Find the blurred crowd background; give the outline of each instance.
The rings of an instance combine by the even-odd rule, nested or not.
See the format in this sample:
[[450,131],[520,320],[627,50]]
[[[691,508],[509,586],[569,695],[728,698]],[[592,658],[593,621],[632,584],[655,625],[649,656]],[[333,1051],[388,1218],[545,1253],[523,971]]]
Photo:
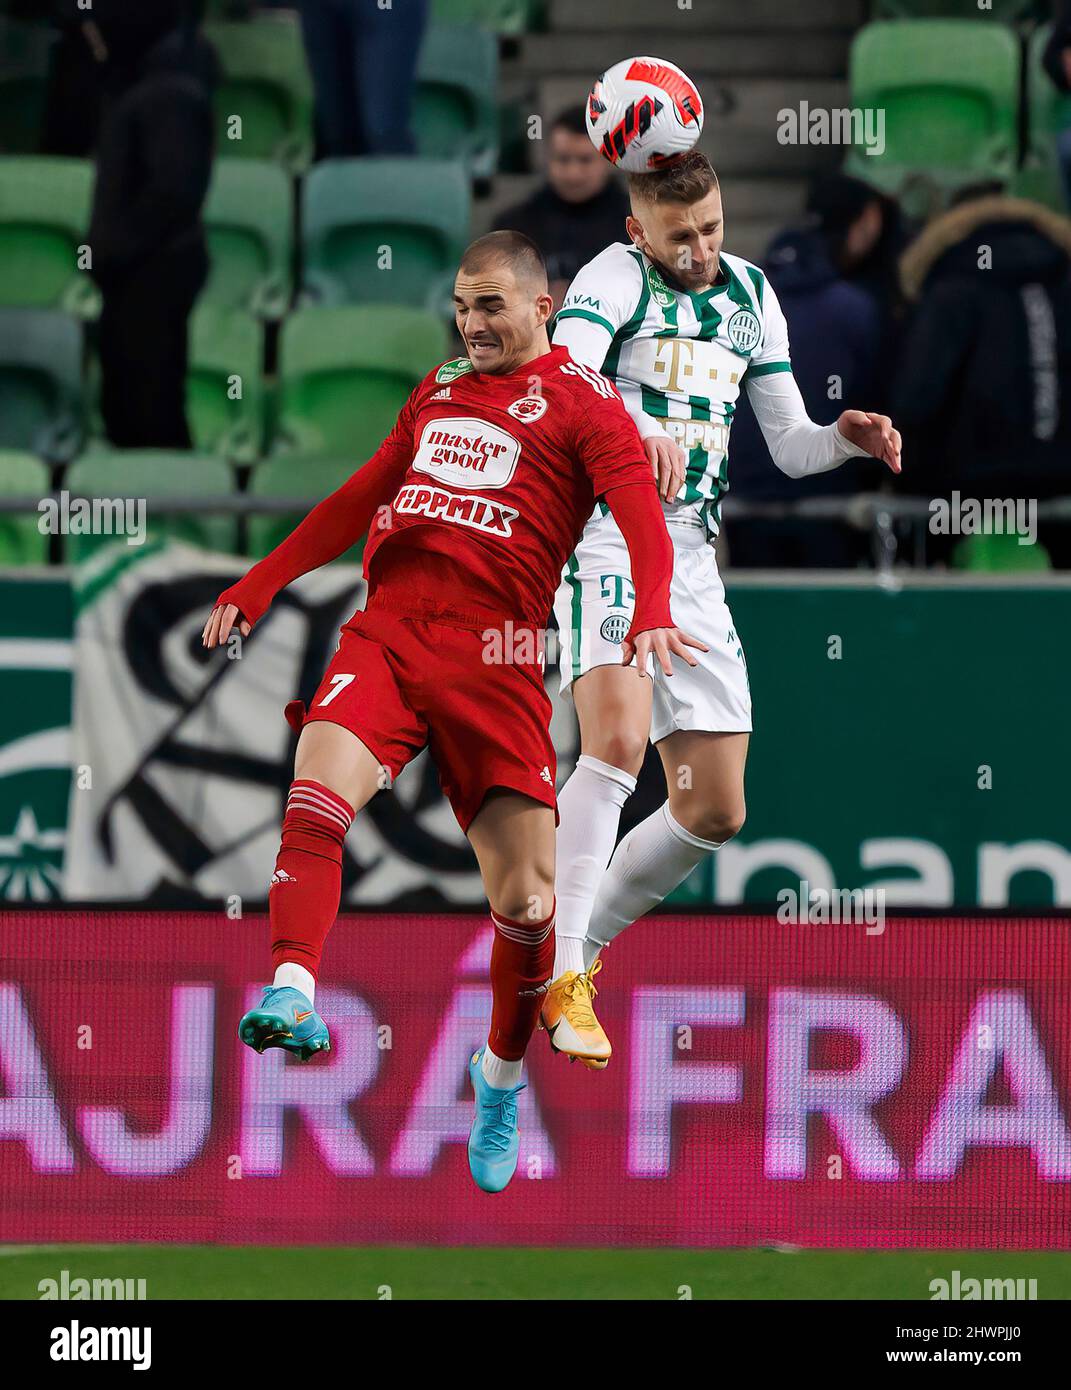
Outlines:
[[[789,319],[795,371],[813,419],[826,424],[849,406],[890,412],[905,436],[905,473],[896,482],[863,463],[799,484],[780,476],[744,403],[732,427],[725,546],[729,566],[853,568],[899,563],[980,570],[1071,567],[1071,513],[1060,512],[1071,481],[1071,0],[959,0],[757,0],[745,7],[714,0],[691,9],[644,0],[302,0],[287,7],[217,0],[0,0],[0,565],[79,560],[106,537],[41,535],[31,504],[54,487],[87,496],[147,496],[155,528],[216,549],[259,556],[375,449],[411,387],[456,345],[449,308],[453,267],[467,239],[492,227],[518,227],[543,247],[558,300],[582,263],[624,233],[625,188],[586,139],[582,102],[592,78],[623,55],[652,52],[686,67],[706,99],[705,148],[722,177],[727,247],[766,268]],[[927,500],[957,492],[975,498],[1037,498],[1043,505],[1038,545],[1022,547],[1010,536],[933,536],[926,523]],[[887,123],[880,153],[810,139],[781,143],[779,112],[882,108]]]

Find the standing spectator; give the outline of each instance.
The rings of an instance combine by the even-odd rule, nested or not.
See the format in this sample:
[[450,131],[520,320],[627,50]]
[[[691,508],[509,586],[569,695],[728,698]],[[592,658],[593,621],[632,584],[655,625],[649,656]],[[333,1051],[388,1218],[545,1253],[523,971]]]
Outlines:
[[[1044,54],[1044,66],[1052,81],[1061,92],[1071,95],[1071,0],[1059,0],[1051,35]],[[1057,150],[1064,179],[1066,203],[1071,207],[1071,123],[1057,135]]]
[[92,273],[104,296],[99,329],[103,417],[108,438],[120,447],[189,448],[191,443],[185,412],[188,316],[208,274],[208,259],[202,211],[212,168],[214,52],[192,25],[180,0],[95,0],[92,43],[103,67],[104,108],[96,154],[96,181],[88,241],[92,254]]
[[298,0],[305,46],[314,86],[318,147],[321,157],[413,154],[416,148],[412,128],[412,113],[417,61],[427,17],[428,0],[395,0],[383,7],[379,0]]
[[[881,328],[881,352],[876,367],[876,385],[886,391],[898,358],[898,347],[903,315],[903,303],[899,280],[899,259],[906,243],[902,215],[897,201],[857,178],[837,173],[818,177],[810,188],[806,208],[824,241],[831,264],[842,279],[867,292],[877,307]],[[881,396],[874,398],[880,411],[887,407]]]
[[[1038,204],[991,194],[965,193],[963,201],[928,226],[902,258],[904,292],[918,304],[906,337],[893,408],[905,438],[905,479],[929,498],[958,488],[969,498],[1041,498],[1071,494],[1071,221]],[[1054,523],[1040,535],[1055,565],[1071,567],[1071,527]],[[944,538],[927,537],[931,548]]]
[[569,284],[581,267],[612,242],[626,240],[624,224],[630,210],[627,196],[614,177],[612,167],[593,145],[587,134],[583,105],[563,111],[552,123],[547,143],[546,182],[526,200],[500,214],[493,229],[521,231],[539,246],[546,260],[555,309],[559,308]]
[[[881,350],[882,330],[880,308],[871,293],[846,279],[834,263],[828,239],[817,225],[776,237],[767,254],[765,267],[789,325],[793,370],[811,418],[820,425],[834,422],[845,408],[864,407],[878,389],[877,366]],[[736,567],[781,568],[785,567],[854,568],[867,559],[867,538],[843,522],[787,519],[732,520],[731,499],[726,508],[730,564]],[[845,496],[874,486],[872,479],[856,460],[808,481],[805,489],[774,467],[744,391],[733,422],[730,446],[730,496],[765,502],[784,502],[819,496]]]

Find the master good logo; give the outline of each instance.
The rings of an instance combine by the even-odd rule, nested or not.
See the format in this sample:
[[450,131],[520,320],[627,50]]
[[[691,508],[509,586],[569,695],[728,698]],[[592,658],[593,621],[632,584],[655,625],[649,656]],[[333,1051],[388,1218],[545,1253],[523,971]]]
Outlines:
[[444,483],[465,488],[498,488],[506,486],[513,477],[520,453],[520,444],[511,434],[482,420],[467,417],[434,419],[424,427],[412,466],[415,471],[431,474]]

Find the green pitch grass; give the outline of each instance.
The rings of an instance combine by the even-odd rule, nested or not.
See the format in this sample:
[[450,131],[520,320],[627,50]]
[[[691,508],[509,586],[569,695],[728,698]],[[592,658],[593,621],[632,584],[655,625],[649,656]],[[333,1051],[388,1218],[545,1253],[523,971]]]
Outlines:
[[41,1279],[60,1279],[64,1269],[71,1279],[146,1279],[148,1299],[407,1299],[411,1300],[568,1299],[675,1300],[688,1295],[695,1299],[930,1299],[929,1282],[959,1270],[961,1278],[1037,1279],[1038,1299],[1071,1300],[1071,1252],[1033,1252],[720,1250],[564,1250],[530,1249],[153,1246],[52,1246],[0,1246],[0,1299],[38,1299]]

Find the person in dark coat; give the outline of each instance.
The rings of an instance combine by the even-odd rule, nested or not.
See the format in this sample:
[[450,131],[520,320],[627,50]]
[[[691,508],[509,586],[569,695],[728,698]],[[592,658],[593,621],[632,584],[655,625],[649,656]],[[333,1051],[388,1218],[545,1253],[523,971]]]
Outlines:
[[586,129],[583,105],[563,111],[554,121],[548,133],[545,171],[546,181],[530,197],[500,214],[493,229],[521,231],[539,246],[547,262],[550,291],[558,309],[571,282],[582,267],[609,244],[627,240],[624,222],[630,211],[627,194],[613,176],[613,168],[590,141]]
[[[1071,221],[1041,205],[992,193],[970,197],[931,223],[906,252],[900,267],[905,294],[916,305],[905,342],[892,406],[905,437],[905,480],[921,493],[932,497],[956,489],[973,498],[1042,498],[1071,494]],[[1056,565],[1071,565],[1071,528],[1054,523],[1040,534]]]
[[92,274],[104,297],[98,339],[102,378],[101,407],[108,439],[119,447],[189,448],[191,442],[185,411],[188,317],[207,276],[209,264],[202,210],[211,175],[213,148],[212,92],[216,76],[215,53],[195,29],[181,0],[154,0],[151,6],[126,0],[97,0],[94,9],[95,40],[103,66],[104,103],[96,150],[96,179],[88,242],[92,257]]
[[[845,278],[832,259],[829,240],[820,227],[813,226],[781,234],[770,246],[764,267],[788,321],[793,370],[811,418],[818,424],[832,424],[844,409],[862,406],[874,397],[878,386],[876,369],[882,345],[882,314],[872,294]],[[725,508],[730,565],[740,567],[776,568],[787,567],[854,568],[867,560],[868,537],[843,522],[789,519],[732,520],[732,500],[738,498],[764,502],[798,501],[803,497],[842,497],[873,488],[873,479],[856,460],[808,481],[805,489],[776,469],[743,392],[733,422],[729,450],[730,495]]]

